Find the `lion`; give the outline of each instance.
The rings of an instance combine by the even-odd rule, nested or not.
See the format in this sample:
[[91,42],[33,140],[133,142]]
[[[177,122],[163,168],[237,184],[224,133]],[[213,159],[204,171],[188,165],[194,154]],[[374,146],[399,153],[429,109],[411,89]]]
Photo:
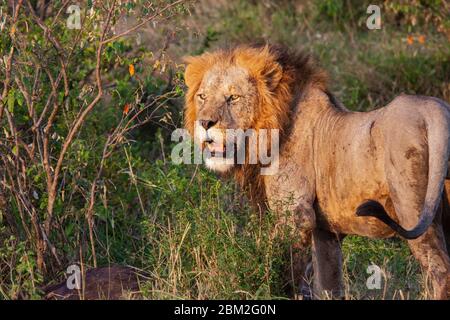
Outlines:
[[[313,287],[314,298],[326,294],[337,297],[343,297],[342,262],[341,241],[347,234],[374,238],[389,238],[397,235],[406,240],[410,249],[431,281],[434,299],[447,299],[450,292],[450,260],[445,241],[449,231],[442,228],[442,198],[449,157],[449,142],[450,106],[438,98],[401,94],[386,106],[367,112],[354,112],[347,109],[328,89],[327,75],[309,55],[273,45],[259,46],[240,46],[186,58],[185,82],[187,87],[184,115],[185,126],[201,149],[210,151],[205,162],[207,167],[221,174],[232,175],[247,190],[251,201],[276,213],[280,224],[286,224],[292,227],[298,239],[293,247],[300,252],[312,245]],[[237,143],[233,135],[216,135],[230,129],[241,130],[258,129],[279,129],[278,171],[271,175],[261,175],[259,163],[236,163],[222,160],[226,147]],[[299,254],[294,256],[295,279],[302,279],[304,258]]]

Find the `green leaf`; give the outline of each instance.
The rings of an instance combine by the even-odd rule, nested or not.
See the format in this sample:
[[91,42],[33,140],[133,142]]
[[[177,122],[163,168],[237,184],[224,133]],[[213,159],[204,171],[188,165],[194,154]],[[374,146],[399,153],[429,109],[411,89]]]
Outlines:
[[8,104],[8,111],[11,113],[13,113],[14,109],[15,96],[14,92],[15,94],[14,90],[10,90],[9,94],[8,95],[7,106]]
[[65,235],[68,237],[72,236],[74,227],[76,225],[73,223],[70,224],[69,223],[65,229]]
[[23,105],[24,97],[20,94],[18,96],[17,94],[16,101],[17,99],[17,103],[21,108]]

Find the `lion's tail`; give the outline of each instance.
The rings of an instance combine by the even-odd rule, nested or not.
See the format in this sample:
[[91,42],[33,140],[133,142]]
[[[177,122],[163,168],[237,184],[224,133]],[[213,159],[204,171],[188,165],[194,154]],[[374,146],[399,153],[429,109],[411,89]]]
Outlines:
[[[438,108],[443,112],[442,117],[426,117],[427,136],[429,149],[428,172],[428,183],[423,208],[417,225],[412,230],[406,230],[390,217],[381,204],[373,200],[369,200],[365,202],[357,208],[356,213],[359,216],[371,216],[379,219],[390,227],[401,236],[407,239],[416,239],[426,231],[433,221],[440,203],[447,172],[449,153],[449,133],[448,114],[444,108]],[[444,103],[444,107],[449,108],[449,106]]]

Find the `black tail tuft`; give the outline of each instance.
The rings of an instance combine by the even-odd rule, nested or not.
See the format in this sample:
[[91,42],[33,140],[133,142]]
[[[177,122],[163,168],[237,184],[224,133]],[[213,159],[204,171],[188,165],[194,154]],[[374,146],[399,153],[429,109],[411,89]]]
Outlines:
[[387,213],[384,208],[379,202],[372,200],[368,200],[360,205],[356,210],[356,215],[359,216],[370,216],[379,218],[386,215],[387,217]]
[[368,216],[377,218],[383,222],[395,231],[401,236],[407,239],[415,239],[422,234],[412,234],[401,226],[389,216],[383,206],[378,202],[374,200],[368,200],[361,204],[356,210],[356,215],[361,217]]

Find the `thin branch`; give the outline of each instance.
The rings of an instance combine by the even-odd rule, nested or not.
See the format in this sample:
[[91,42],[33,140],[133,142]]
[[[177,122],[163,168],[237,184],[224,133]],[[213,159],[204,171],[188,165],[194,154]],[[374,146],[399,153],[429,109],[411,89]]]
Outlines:
[[53,38],[52,32],[39,17],[34,11],[33,7],[30,2],[31,1],[27,0],[28,7],[32,16],[33,20],[39,25],[44,32],[44,34],[53,45],[55,48],[58,54],[58,59],[61,66],[61,71],[63,76],[64,84],[64,90],[65,96],[67,96],[69,92],[68,79],[67,80],[66,66],[63,60],[62,48],[61,45],[58,40],[54,37]]
[[83,123],[86,117],[100,100],[103,94],[103,91],[101,77],[101,57],[104,44],[103,41],[109,27],[113,12],[115,8],[116,1],[114,1],[109,11],[98,46],[96,56],[96,69],[95,73],[96,77],[96,82],[98,93],[88,106],[81,113],[74,123],[65,140],[54,171],[53,181],[49,191],[49,196],[47,209],[48,215],[45,224],[45,229],[47,233],[50,229],[51,221],[53,214],[53,210],[59,176],[62,166],[64,158],[72,142],[75,135],[78,131]]
[[103,41],[103,44],[105,44],[118,39],[132,32],[137,30],[147,23],[151,21],[162,14],[163,13],[173,7],[184,2],[186,2],[186,0],[179,0],[167,5],[163,8],[158,10],[156,13],[149,17],[148,17],[141,22],[132,27],[131,28]]
[[[14,45],[12,45],[10,49],[10,51],[7,57],[5,65],[5,79],[3,83],[3,91],[1,96],[0,105],[0,120],[2,119],[4,110],[5,102],[7,96],[9,92],[9,87],[11,79],[11,70],[12,60],[14,52]],[[17,21],[20,9],[22,5],[23,0],[19,0],[15,8],[15,13],[13,19],[12,25],[13,27],[14,28]],[[13,32],[10,33],[12,33],[12,37],[14,36]]]

